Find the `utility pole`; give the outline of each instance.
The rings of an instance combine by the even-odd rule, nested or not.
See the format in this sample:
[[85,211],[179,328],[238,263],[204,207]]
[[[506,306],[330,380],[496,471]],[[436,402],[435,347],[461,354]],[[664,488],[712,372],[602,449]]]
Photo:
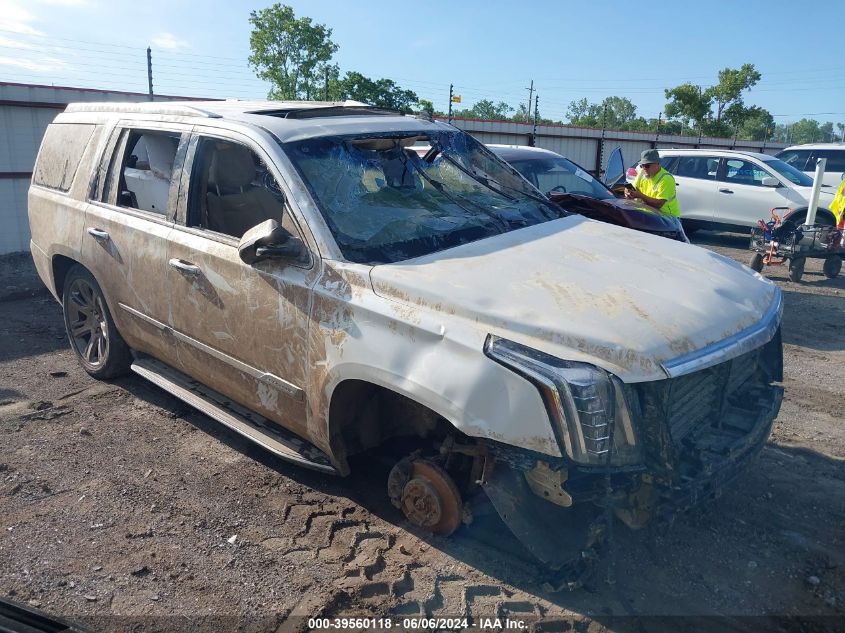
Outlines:
[[596,178],[601,179],[602,164],[604,147],[605,131],[607,109],[607,105],[605,105],[603,110],[601,136],[597,144],[596,153],[596,166],[594,174]]
[[539,95],[536,95],[534,103],[534,111],[533,128],[531,136],[531,141],[530,145],[533,147],[536,146],[537,129],[538,121],[538,109]]
[[148,86],[149,102],[154,100],[153,86],[152,71],[152,67],[151,48],[148,46],[146,53],[147,53],[147,60],[148,82]]
[[532,78],[529,89],[528,87],[529,92],[528,105],[527,116],[527,120],[530,120],[531,114],[532,98],[534,89],[533,86],[533,80]]
[[450,84],[449,95],[448,118],[448,123],[451,124],[452,122],[452,113],[453,91],[453,84]]
[[[697,142],[696,148],[700,148],[701,144],[702,134],[702,119],[700,119],[698,125],[698,144]],[[702,90],[701,86],[698,86],[699,97],[701,98],[702,96]]]
[[325,79],[324,88],[324,101],[329,101],[329,69],[326,65],[324,79]]
[[661,111],[658,115],[656,127],[656,133],[653,148],[654,150],[657,147],[660,134],[660,129],[662,113]]

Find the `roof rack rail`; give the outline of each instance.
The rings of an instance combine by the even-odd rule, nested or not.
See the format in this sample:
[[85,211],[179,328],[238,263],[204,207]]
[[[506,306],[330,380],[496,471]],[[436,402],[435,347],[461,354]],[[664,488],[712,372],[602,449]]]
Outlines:
[[71,113],[94,112],[161,114],[176,116],[212,118],[223,118],[219,114],[193,106],[180,103],[146,102],[134,102],[130,103],[120,102],[76,102],[68,105],[65,112]]

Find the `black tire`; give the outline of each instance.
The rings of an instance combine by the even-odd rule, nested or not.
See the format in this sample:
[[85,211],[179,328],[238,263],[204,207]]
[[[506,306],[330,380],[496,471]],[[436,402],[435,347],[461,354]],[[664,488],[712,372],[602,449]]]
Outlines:
[[64,282],[62,303],[66,330],[71,347],[75,353],[80,364],[87,373],[98,379],[107,379],[126,374],[129,370],[132,360],[131,352],[116,327],[100,287],[91,273],[78,263],[68,271]]
[[693,235],[700,230],[702,227],[694,222],[686,220],[682,220],[682,226],[685,233],[688,237]]
[[823,271],[826,277],[833,279],[839,275],[842,265],[842,258],[838,255],[831,255],[824,260]]
[[806,260],[804,257],[801,257],[790,260],[789,268],[789,279],[793,282],[800,282],[803,275]]
[[762,271],[764,258],[761,253],[754,253],[750,259],[749,264],[748,264],[750,268],[758,273]]
[[[794,230],[798,227],[804,225],[807,215],[806,209],[792,213],[789,218],[784,221],[782,226],[786,227],[783,231],[788,232]],[[833,218],[833,214],[829,211],[820,208],[817,213],[815,224],[819,226],[836,226]]]

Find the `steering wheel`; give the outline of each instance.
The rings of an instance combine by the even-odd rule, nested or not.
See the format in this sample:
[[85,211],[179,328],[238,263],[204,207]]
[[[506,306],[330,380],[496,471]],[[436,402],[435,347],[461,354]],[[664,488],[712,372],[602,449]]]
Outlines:
[[567,193],[567,189],[563,186],[562,185],[558,185],[554,187],[547,193],[554,193],[556,192]]

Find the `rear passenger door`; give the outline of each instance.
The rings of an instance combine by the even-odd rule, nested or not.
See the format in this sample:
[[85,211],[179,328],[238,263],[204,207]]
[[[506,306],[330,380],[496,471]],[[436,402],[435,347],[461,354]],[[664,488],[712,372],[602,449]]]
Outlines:
[[163,284],[166,270],[167,239],[173,226],[180,175],[189,137],[189,127],[183,126],[162,127],[153,123],[147,124],[125,123],[115,127],[102,157],[91,199],[87,209],[82,244],[83,261],[100,284],[118,329],[131,347],[166,360],[171,360],[172,348],[162,335],[168,316],[168,298]]
[[191,142],[186,163],[187,186],[183,186],[178,220],[169,240],[166,275],[170,321],[175,333],[179,369],[241,405],[255,411],[303,437],[307,434],[305,393],[307,336],[310,295],[315,278],[318,258],[308,252],[299,260],[283,259],[262,260],[250,266],[240,261],[237,244],[245,231],[268,219],[274,219],[306,244],[304,234],[292,219],[287,203],[291,194],[260,144],[235,132],[198,128]]
[[695,155],[680,155],[674,167],[674,172],[677,188],[676,193],[681,209],[681,217],[688,220],[714,221],[714,209],[716,205],[716,178],[719,162],[719,158],[715,156]]

